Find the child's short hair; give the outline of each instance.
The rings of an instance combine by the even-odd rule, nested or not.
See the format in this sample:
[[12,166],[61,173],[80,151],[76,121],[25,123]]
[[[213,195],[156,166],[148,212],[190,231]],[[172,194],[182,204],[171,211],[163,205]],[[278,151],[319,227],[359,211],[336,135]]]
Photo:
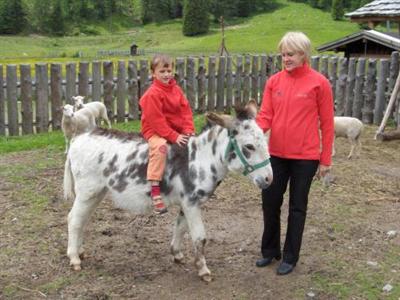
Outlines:
[[278,46],[279,51],[282,51],[283,47],[291,51],[299,52],[303,53],[305,57],[305,61],[310,62],[311,52],[311,43],[309,39],[304,33],[300,32],[287,32],[283,37],[279,43]]
[[151,62],[151,71],[154,72],[156,67],[160,65],[164,67],[170,67],[168,66],[174,67],[174,63],[173,59],[169,56],[164,54],[155,54]]

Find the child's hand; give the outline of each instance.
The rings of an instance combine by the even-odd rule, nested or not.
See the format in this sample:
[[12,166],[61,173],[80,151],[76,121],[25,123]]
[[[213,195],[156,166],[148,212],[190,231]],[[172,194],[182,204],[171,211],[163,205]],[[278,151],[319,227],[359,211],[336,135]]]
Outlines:
[[189,139],[189,135],[179,134],[178,139],[177,137],[176,144],[177,144],[182,147],[186,145]]

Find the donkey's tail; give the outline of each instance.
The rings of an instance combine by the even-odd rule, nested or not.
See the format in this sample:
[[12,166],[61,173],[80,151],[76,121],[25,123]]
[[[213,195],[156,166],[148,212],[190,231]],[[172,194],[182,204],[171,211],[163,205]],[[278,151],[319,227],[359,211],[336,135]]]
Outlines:
[[70,160],[68,155],[65,162],[64,177],[63,183],[64,193],[64,199],[70,201],[75,199],[74,184],[73,176],[71,170],[71,165]]

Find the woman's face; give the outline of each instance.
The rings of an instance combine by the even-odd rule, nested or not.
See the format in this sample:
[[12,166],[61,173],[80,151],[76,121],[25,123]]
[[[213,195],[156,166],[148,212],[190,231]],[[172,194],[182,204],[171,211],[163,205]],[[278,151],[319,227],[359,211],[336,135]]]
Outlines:
[[165,84],[168,84],[169,82],[173,77],[173,73],[172,66],[170,65],[164,65],[158,64],[155,68],[154,72],[153,73],[153,78],[154,78],[160,81]]
[[303,65],[305,57],[303,53],[296,51],[291,50],[284,48],[282,48],[281,57],[282,55],[282,63],[284,68],[289,72],[298,67]]

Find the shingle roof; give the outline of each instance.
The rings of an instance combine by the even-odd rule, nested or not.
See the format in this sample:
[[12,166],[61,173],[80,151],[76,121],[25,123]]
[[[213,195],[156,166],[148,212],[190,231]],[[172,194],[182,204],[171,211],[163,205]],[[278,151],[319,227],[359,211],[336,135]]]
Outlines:
[[354,18],[363,17],[393,17],[400,16],[400,0],[375,0],[352,12],[345,14],[345,16]]
[[377,43],[393,49],[399,51],[400,49],[400,38],[398,34],[392,33],[388,34],[380,32],[373,30],[363,30],[365,31],[358,32],[337,40],[324,44],[316,48],[319,51],[330,51],[345,45],[362,39],[366,39]]

